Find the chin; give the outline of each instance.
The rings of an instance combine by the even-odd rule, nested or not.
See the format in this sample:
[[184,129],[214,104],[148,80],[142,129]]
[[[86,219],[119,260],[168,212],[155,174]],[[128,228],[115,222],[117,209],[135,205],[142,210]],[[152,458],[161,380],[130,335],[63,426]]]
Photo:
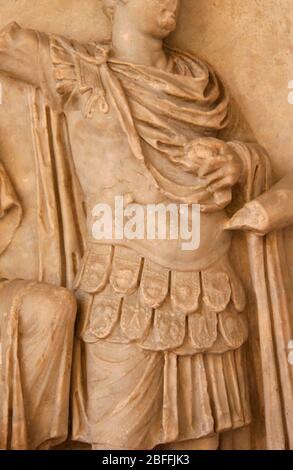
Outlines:
[[159,39],[164,39],[168,37],[174,30],[175,32],[176,26],[173,28],[162,28],[157,32],[156,37]]
[[163,26],[163,24],[160,28],[161,33],[162,37],[166,37],[170,35],[170,34],[176,30],[176,26],[177,26],[176,22],[172,22],[174,23],[170,24]]

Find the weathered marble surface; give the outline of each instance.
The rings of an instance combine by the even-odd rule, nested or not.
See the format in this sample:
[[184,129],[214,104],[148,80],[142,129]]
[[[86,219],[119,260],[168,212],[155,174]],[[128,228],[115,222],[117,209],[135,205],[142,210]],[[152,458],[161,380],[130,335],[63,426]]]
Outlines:
[[[129,67],[128,61],[139,65],[141,55],[150,89],[140,91],[145,99],[142,112],[146,122],[155,123],[157,118],[147,91],[155,95],[157,82],[153,80],[155,76],[168,85],[170,80],[174,81],[172,91],[167,98],[172,103],[173,98],[177,104],[174,117],[182,132],[178,134],[174,131],[168,143],[171,156],[174,148],[184,149],[180,158],[188,160],[183,164],[190,165],[190,150],[188,138],[195,149],[194,154],[198,159],[197,125],[211,132],[212,136],[229,141],[228,145],[207,139],[204,143],[212,155],[204,157],[213,159],[220,147],[226,171],[229,176],[228,190],[237,184],[240,199],[234,199],[235,193],[233,192],[234,209],[230,207],[226,214],[224,210],[230,203],[232,196],[232,191],[225,192],[221,207],[211,184],[200,204],[209,208],[211,213],[219,211],[223,216],[220,222],[207,212],[207,219],[224,234],[224,227],[238,230],[249,228],[262,235],[269,234],[266,239],[253,235],[248,235],[246,240],[248,248],[253,294],[250,283],[244,287],[248,298],[249,336],[251,348],[256,348],[250,358],[249,367],[258,369],[260,359],[263,366],[263,377],[257,372],[255,383],[250,383],[253,404],[252,438],[251,445],[259,449],[264,445],[263,440],[261,408],[262,400],[265,400],[266,440],[268,448],[284,448],[286,444],[284,436],[288,431],[288,437],[293,439],[292,421],[288,421],[286,430],[284,425],[280,395],[277,391],[279,382],[278,369],[281,377],[280,385],[287,408],[287,417],[293,412],[292,375],[285,352],[290,336],[290,318],[286,307],[285,294],[283,275],[286,265],[284,259],[279,258],[280,250],[279,237],[272,230],[289,226],[292,222],[292,214],[290,209],[291,195],[291,179],[283,179],[280,187],[275,187],[257,202],[250,203],[227,224],[223,224],[232,210],[236,211],[237,204],[250,201],[270,187],[270,171],[265,149],[271,157],[274,168],[278,176],[286,175],[292,168],[292,160],[288,143],[290,138],[289,125],[283,121],[285,112],[289,118],[291,109],[287,98],[289,77],[283,89],[285,70],[289,64],[289,60],[282,62],[289,49],[289,26],[280,9],[276,10],[276,6],[254,2],[243,4],[227,1],[225,7],[219,2],[182,2],[182,14],[179,28],[170,40],[171,44],[198,54],[215,66],[230,89],[243,115],[238,119],[243,128],[233,134],[227,125],[227,136],[217,133],[218,129],[226,128],[228,121],[236,128],[236,120],[232,117],[227,118],[225,94],[220,91],[217,99],[210,98],[214,112],[211,118],[204,102],[196,117],[198,122],[191,121],[189,129],[182,124],[181,117],[180,82],[188,69],[185,66],[186,56],[171,52],[168,61],[164,54],[159,55],[158,70],[151,68],[154,64],[147,56],[143,58],[143,51],[133,46],[132,50],[115,47],[118,54],[118,62],[106,54],[103,48],[98,48],[95,56],[91,46],[80,54],[79,45],[48,36],[42,36],[42,46],[39,50],[37,46],[40,36],[36,33],[30,33],[25,28],[29,27],[49,33],[58,33],[83,41],[99,40],[109,36],[109,26],[101,12],[96,10],[97,3],[89,1],[80,19],[80,2],[71,2],[66,8],[66,3],[42,2],[13,2],[9,8],[4,7],[3,25],[13,19],[21,23],[21,28],[16,24],[9,26],[2,44],[2,66],[9,76],[25,80],[33,86],[39,86],[47,97],[52,90],[53,99],[49,104],[54,108],[55,102],[61,101],[62,89],[72,98],[72,107],[83,105],[80,66],[83,66],[85,83],[87,90],[102,91],[92,86],[92,70],[90,64],[97,60],[95,67],[104,66],[103,78],[107,93],[103,95],[108,107],[102,106],[97,113],[95,124],[100,124],[100,135],[105,131],[105,138],[102,144],[89,124],[89,114],[85,111],[74,121],[68,116],[69,128],[75,121],[75,129],[84,129],[85,143],[88,147],[88,155],[83,152],[83,135],[76,132],[71,135],[76,141],[72,140],[77,173],[87,197],[88,211],[92,209],[90,197],[99,198],[99,193],[95,193],[94,175],[100,170],[96,158],[96,148],[106,155],[109,172],[105,172],[112,199],[118,188],[117,184],[110,184],[115,175],[118,182],[129,175],[129,184],[139,200],[141,195],[139,190],[140,184],[138,179],[131,182],[131,175],[146,175],[135,166],[131,172],[133,155],[140,159],[139,146],[132,145],[137,137],[135,128],[128,125],[126,134],[132,150],[126,149],[125,167],[119,170],[121,145],[125,145],[126,139],[119,126],[115,126],[115,118],[111,120],[112,128],[107,130],[105,124],[113,109],[113,99],[119,112],[127,110],[127,102],[114,92],[113,77],[124,73],[123,87],[132,105],[131,109],[133,113],[137,112],[135,99],[131,102],[133,95],[129,84],[135,75],[140,76],[141,70],[136,64]],[[103,253],[89,244],[83,266],[75,286],[79,291],[80,310],[83,314],[82,321],[78,323],[77,345],[74,365],[73,398],[73,435],[75,439],[90,443],[97,449],[110,445],[117,448],[129,446],[140,448],[144,445],[151,447],[160,443],[176,442],[170,447],[183,448],[216,448],[219,444],[223,448],[238,448],[249,447],[246,434],[239,437],[237,432],[230,436],[223,432],[229,429],[244,428],[250,423],[250,412],[247,397],[243,392],[245,380],[245,366],[242,362],[241,347],[246,340],[248,331],[246,323],[235,311],[242,312],[245,308],[244,295],[237,277],[225,256],[213,266],[203,251],[203,264],[194,268],[195,274],[184,264],[179,268],[167,250],[166,260],[161,262],[161,250],[149,248],[150,256],[142,263],[145,252],[137,250],[140,256],[115,247],[115,251],[108,247],[101,248]],[[0,108],[0,144],[1,158],[13,185],[24,207],[24,220],[10,247],[0,259],[1,276],[9,279],[16,278],[45,280],[54,284],[72,286],[73,276],[79,260],[79,240],[73,227],[74,214],[72,210],[76,202],[81,203],[78,192],[73,191],[68,198],[68,189],[63,182],[73,175],[72,169],[63,168],[62,161],[70,161],[70,149],[68,143],[64,116],[55,114],[45,107],[43,98],[26,85],[12,81],[8,77],[1,79],[3,103]],[[61,203],[63,203],[62,216],[69,235],[64,242],[63,223],[59,226],[55,223],[58,218],[50,219],[47,228],[51,228],[52,236],[51,240],[46,230],[38,233],[35,220],[36,210],[36,201],[34,194],[35,167],[31,155],[37,154],[36,161],[49,156],[52,151],[58,159],[58,169],[54,169]],[[140,295],[146,303],[143,308],[155,309],[154,327],[150,327],[151,319],[145,328],[154,328],[145,342],[144,332],[136,333],[129,329],[125,317],[121,316],[121,331],[114,326],[119,314],[117,306],[123,297],[124,306],[128,300],[132,306],[133,298],[126,297],[134,293]],[[169,311],[163,311],[169,301],[168,292],[168,275],[171,279],[180,278],[183,273],[175,275],[176,270],[184,272],[186,281],[198,289],[199,275],[202,280],[203,296],[200,301],[203,315],[197,314],[198,305],[193,305],[190,312],[184,302],[180,302],[180,289],[176,282],[170,284],[171,302],[175,302],[178,318],[170,321]],[[163,196],[180,200],[177,190],[184,181],[187,185],[190,180],[186,174],[180,175],[181,181],[176,186],[168,180],[168,161],[158,169],[166,172],[157,191],[155,186],[149,185],[145,196],[159,200]],[[188,384],[192,376],[196,385],[201,384],[202,398],[192,404],[196,410],[205,403],[205,411],[188,427],[188,410],[189,396],[183,400],[179,399],[181,383]],[[131,406],[137,411],[142,409],[140,402],[135,400],[142,394],[143,387],[152,392],[154,429],[159,433],[150,436],[148,427],[141,413],[134,414],[130,412]],[[232,251],[243,271],[238,267],[239,277],[246,281],[245,276],[249,274],[246,249],[242,239],[237,236]],[[191,58],[191,68],[190,87],[186,85],[185,91],[193,105],[197,107],[201,98],[194,100],[194,78],[198,72],[206,77],[206,67]],[[93,384],[103,382],[107,391],[111,387],[113,378],[121,380],[121,392],[126,398],[130,394],[133,399],[117,400],[115,394],[104,402],[103,390]],[[121,284],[121,274],[129,262],[136,273],[141,273],[141,280],[137,274],[133,285]],[[115,40],[123,39],[126,46],[128,33],[123,26],[122,5],[119,18],[114,25]],[[158,158],[158,149],[149,134],[141,126],[139,134],[149,146],[146,156],[154,154]],[[53,254],[60,242],[65,244],[64,260],[69,264],[62,264],[63,255],[50,256],[50,251],[46,249],[46,236],[49,243],[55,238],[54,244],[50,245]],[[183,341],[185,329],[185,317],[189,314],[194,315],[188,324],[191,330],[194,321],[194,332],[190,333],[191,343]],[[164,367],[165,384],[163,402],[155,392],[156,386],[161,386],[160,379]],[[67,347],[71,350],[73,311],[73,303],[70,308]],[[133,392],[133,385],[137,383],[140,370],[136,360],[145,365],[146,373],[139,386]],[[102,279],[94,287],[91,283],[96,269],[97,259],[100,263]],[[103,376],[103,368],[107,369],[103,356],[113,359],[113,370],[110,375]],[[34,69],[42,72],[44,80],[40,82],[26,62],[30,52]],[[44,212],[39,212],[39,223],[45,213],[55,214],[50,204],[46,205],[37,201]],[[165,108],[166,100],[160,103],[162,113],[167,119],[167,130],[172,129],[168,114],[168,107]],[[48,177],[42,190],[44,195],[53,195],[54,190],[51,186]],[[133,431],[137,425],[138,415],[142,420],[141,427],[146,434],[138,437]],[[208,230],[208,226],[203,222],[203,232],[208,241],[214,230]],[[51,144],[51,149],[36,148],[36,143],[41,144],[44,139]],[[38,262],[37,249],[38,238],[44,241],[40,251],[42,263]],[[205,335],[198,335],[202,319],[207,322]],[[68,377],[64,386],[65,394],[58,397],[66,403],[68,387]],[[71,80],[79,85],[73,94],[67,73],[71,74]],[[159,298],[153,299],[155,294],[148,294],[148,288],[152,283]],[[22,310],[15,310],[12,302],[11,317],[13,321]],[[17,345],[17,340],[14,335],[14,342],[6,346],[11,353]],[[129,428],[125,435],[115,431],[126,424]],[[226,256],[228,248],[220,239],[219,247]],[[120,136],[111,150],[113,131]],[[161,441],[160,414],[164,410],[162,419],[164,435]],[[127,368],[131,379],[127,381],[121,378]],[[13,62],[18,53],[21,64],[18,69]],[[258,317],[260,344],[254,327]],[[130,28],[141,39],[140,32],[130,22]],[[216,393],[214,387],[218,390],[222,402],[216,404]],[[216,435],[211,435],[213,431],[213,418],[217,424]],[[133,309],[125,307],[124,313],[131,316]],[[155,267],[151,261],[154,254],[158,255]],[[291,247],[290,231],[288,233],[287,249]],[[25,446],[25,439],[15,439],[15,447],[19,441]],[[92,153],[92,158],[87,167],[86,157]],[[277,31],[278,41],[271,34],[271,30]],[[211,72],[209,79],[218,91]],[[16,389],[19,383],[19,376],[13,382]],[[177,70],[176,79],[168,72]],[[200,97],[202,92],[201,85],[196,85]],[[273,347],[274,335],[277,342],[276,352]],[[264,387],[264,397],[259,384],[263,381]],[[214,412],[208,411],[210,399]],[[24,290],[17,302],[23,302]],[[120,365],[120,353],[126,366]],[[198,170],[197,163],[193,168],[194,176]],[[117,411],[114,415],[110,412],[113,405]],[[182,374],[181,381],[177,381],[176,374]],[[210,390],[205,392],[205,385],[208,381]],[[167,335],[166,322],[172,334]],[[103,425],[105,409],[108,417]],[[49,167],[44,164],[42,168],[43,173]],[[217,321],[219,325],[219,342],[217,334]],[[8,59],[5,55],[5,48],[9,50]],[[19,421],[16,417],[16,436]],[[156,381],[149,381],[153,373]],[[253,144],[256,140],[264,147]],[[208,180],[207,175],[203,172],[201,176]],[[73,110],[65,108],[67,115]],[[111,303],[111,316],[107,309]],[[151,351],[151,355],[145,354],[144,350]],[[91,165],[91,173],[85,171]],[[9,332],[13,328],[8,321]],[[82,378],[88,373],[88,381]],[[161,352],[166,354],[163,362]],[[132,20],[138,19],[135,12]],[[154,160],[149,159],[150,168]],[[100,179],[102,184],[104,178],[102,173]],[[72,298],[67,299],[70,307]],[[134,94],[140,92],[137,86]],[[187,371],[193,369],[193,376]],[[6,300],[4,291],[3,305]],[[58,337],[62,345],[62,336]],[[157,279],[157,286],[152,280]],[[65,352],[68,362],[70,357]],[[189,393],[194,398],[196,393]],[[199,438],[208,437],[207,441]],[[106,102],[110,95],[112,100]],[[67,22],[69,17],[74,21]],[[35,147],[32,146],[32,135]],[[158,103],[162,96],[158,95]],[[15,139],[7,137],[15,135]],[[257,299],[258,313],[255,303]],[[169,185],[164,187],[166,180]],[[109,252],[109,257],[103,256]],[[219,106],[218,99],[223,106]],[[215,250],[219,255],[219,248]],[[111,258],[114,253],[113,264]],[[103,316],[107,310],[108,315]],[[193,428],[193,424],[199,428]],[[86,393],[84,387],[88,388]]]
[[[285,175],[289,170],[293,171],[293,141],[292,137],[293,106],[288,104],[288,82],[293,79],[293,15],[288,14],[292,9],[292,0],[245,0],[183,0],[180,20],[177,31],[170,40],[171,44],[199,55],[210,62],[226,82],[251,126],[258,141],[269,151],[277,177]],[[80,0],[0,0],[0,28],[13,20],[20,22],[22,26],[65,35],[85,42],[102,39],[110,35],[109,21],[102,13],[101,0],[83,0],[83,8],[80,12]],[[23,126],[29,127],[29,121],[25,125],[26,103],[19,85],[20,91],[10,91],[9,82],[4,81],[4,102],[0,109],[0,122],[4,119],[13,125],[18,108],[24,116]],[[23,131],[25,141],[10,143],[12,154],[18,155],[20,148],[25,157],[31,153],[31,142]],[[293,229],[287,229],[286,234],[289,265],[293,275]],[[37,269],[32,259],[24,268],[19,267],[19,274],[30,275]],[[28,183],[25,179],[22,191],[29,203],[34,204]],[[8,263],[5,257],[0,262],[9,272]],[[31,219],[27,213],[28,225]]]

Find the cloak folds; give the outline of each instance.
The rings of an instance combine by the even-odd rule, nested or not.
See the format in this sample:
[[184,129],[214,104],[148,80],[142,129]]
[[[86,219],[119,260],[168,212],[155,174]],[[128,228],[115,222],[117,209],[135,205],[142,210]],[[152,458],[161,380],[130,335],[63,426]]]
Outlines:
[[[0,164],[0,255],[8,248],[22,220],[22,208],[4,168],[2,164]],[[0,447],[5,449],[3,431],[3,422],[1,418],[2,424],[0,430]],[[0,363],[2,363],[2,349],[5,338],[1,336],[1,327],[0,330]],[[19,372],[17,366],[13,371],[13,375],[18,375]],[[5,284],[2,280],[0,291]],[[3,378],[3,369],[1,372]],[[5,398],[2,396],[3,402]],[[7,379],[5,384],[8,384]],[[2,413],[0,413],[0,414],[3,419]],[[19,398],[21,401],[21,396]],[[3,405],[5,407],[4,402]]]
[[[118,62],[108,58],[105,48],[98,46],[85,46],[56,37],[34,33],[39,42],[38,66],[43,95],[49,98],[50,108],[38,90],[30,96],[37,172],[38,214],[40,262],[39,279],[71,287],[84,247],[84,213],[82,207],[82,196],[75,172],[70,149],[70,138],[63,110],[67,111],[76,102],[87,120],[96,112],[107,113],[107,94],[111,93],[122,128],[126,134],[134,157],[142,161],[154,185],[173,201],[196,202],[198,197],[195,190],[196,180],[189,171],[177,172],[178,168],[187,170],[184,158],[186,145],[198,136],[221,137],[222,131],[226,131],[230,121],[228,101],[224,89],[211,69],[199,60],[177,51],[169,51],[170,69],[164,72],[148,67]],[[293,448],[292,437],[292,371],[287,360],[286,347],[291,337],[290,322],[280,258],[280,241],[278,235],[272,234],[265,238],[248,235],[250,270],[258,305],[258,316],[265,408],[267,447],[271,449]],[[241,144],[237,140],[232,143],[245,164],[247,178],[243,182],[245,201],[252,200],[270,187],[269,164],[263,150],[257,146]],[[217,202],[207,193],[200,202],[212,210],[218,210]],[[12,34],[10,50],[8,44],[5,49],[17,56],[17,47]],[[78,382],[79,390],[76,396],[82,396],[82,366]],[[22,35],[25,31],[18,27],[14,35]],[[19,54],[23,59],[26,48],[19,48]],[[53,266],[52,259],[58,260]],[[228,196],[225,205],[230,202]],[[184,174],[183,180],[178,176]],[[11,34],[7,31],[8,40]]]
[[22,219],[22,208],[13,188],[5,170],[2,164],[0,162],[0,255],[7,249],[11,242],[15,233],[19,226]]
[[[286,292],[286,261],[283,256],[282,234],[278,232],[273,232],[264,237],[258,236],[252,233],[247,233],[247,240],[250,270],[253,285],[256,297],[262,374],[263,384],[267,449],[274,450],[289,448],[293,450],[293,370],[289,363],[287,348],[292,336],[292,327],[288,300]],[[258,158],[254,157],[245,145],[237,143],[238,153],[244,161],[248,176],[244,194],[245,202],[251,201],[270,188],[271,184],[271,177],[270,164],[266,155],[259,153]]]
[[[75,315],[70,308],[65,307],[61,317],[54,299],[61,295],[54,287],[32,281],[10,280],[0,282],[0,370],[1,374],[0,393],[0,448],[13,450],[44,448],[64,442],[68,433],[68,403],[72,349]],[[31,107],[31,117],[36,154],[38,214],[39,252],[39,280],[57,285],[70,285],[78,267],[82,241],[79,235],[76,212],[79,206],[68,202],[69,197],[74,199],[77,189],[73,182],[66,194],[61,192],[66,178],[71,178],[66,170],[70,164],[70,158],[64,158],[58,166],[57,158],[64,149],[64,140],[58,140],[57,130],[55,152],[49,151],[52,134],[62,121],[62,116],[55,116],[56,121],[50,119],[50,110],[44,105],[40,94],[33,89],[29,96]],[[22,207],[3,167],[0,163],[0,255],[8,248],[22,219]],[[35,298],[26,314],[25,323],[21,314],[23,304],[27,298]],[[61,224],[66,230],[64,235],[67,252],[67,263],[62,264],[64,259],[64,251],[60,228]],[[49,344],[48,331],[54,338],[54,344]],[[39,306],[47,296],[47,303],[40,311]],[[66,292],[60,301],[67,305]],[[58,174],[58,191],[53,189]],[[46,306],[50,305],[52,299],[51,310],[46,312]],[[59,199],[60,191],[63,197],[62,206]],[[74,231],[70,230],[69,225],[74,223]],[[66,138],[65,130],[61,138]],[[67,203],[67,210],[63,207]],[[46,118],[49,123],[46,127]]]
[[[155,168],[156,163],[150,156],[149,148],[169,160],[177,166],[182,164],[182,154],[189,139],[199,135],[214,135],[227,127],[229,122],[228,101],[222,88],[213,72],[199,61],[179,52],[170,52],[170,72],[164,72],[141,66],[121,63],[111,60],[107,61],[105,51],[97,48],[95,59],[86,51],[69,47],[63,41],[53,40],[51,49],[58,91],[67,102],[80,85],[88,92],[86,110],[93,112],[92,106],[99,105],[102,112],[107,112],[106,90],[111,92],[122,127],[128,138],[129,143],[135,157],[143,161],[155,180],[155,184],[172,200],[186,201],[188,188],[179,184],[167,175],[162,174],[160,167]],[[251,234],[247,235],[250,270],[257,303],[259,332],[265,409],[266,439],[268,449],[278,449],[293,448],[293,374],[287,359],[287,345],[292,336],[288,306],[280,256],[281,235],[277,233],[273,233],[263,238]],[[256,145],[246,145],[235,141],[230,143],[242,159],[246,170],[246,179],[243,190],[243,195],[246,202],[251,201],[271,186],[270,165],[263,149]],[[164,184],[167,180],[176,190],[176,194],[170,194]],[[90,78],[97,75],[101,78],[92,83]]]
[[66,119],[64,114],[56,113],[48,107],[40,91],[32,88],[29,94],[29,98],[36,173],[37,203],[39,277],[38,281],[66,287],[72,289],[75,276],[76,276],[83,253],[85,245],[84,237],[85,233],[85,216],[82,191],[74,167]]

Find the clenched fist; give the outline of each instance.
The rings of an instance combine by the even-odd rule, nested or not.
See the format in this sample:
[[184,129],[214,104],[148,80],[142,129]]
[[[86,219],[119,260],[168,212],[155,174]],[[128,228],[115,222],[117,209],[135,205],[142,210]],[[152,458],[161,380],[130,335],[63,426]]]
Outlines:
[[235,151],[225,142],[218,139],[207,137],[202,137],[193,141],[186,146],[186,153],[185,164],[186,170],[195,174],[199,177],[201,186],[210,192],[215,193],[223,190],[232,188],[240,180],[243,169],[243,165],[241,160]]

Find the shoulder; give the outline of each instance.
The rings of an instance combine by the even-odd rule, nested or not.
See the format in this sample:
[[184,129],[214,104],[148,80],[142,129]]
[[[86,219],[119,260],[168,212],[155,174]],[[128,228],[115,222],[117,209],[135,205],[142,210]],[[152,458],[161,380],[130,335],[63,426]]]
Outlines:
[[214,68],[208,62],[202,58],[191,53],[177,48],[166,47],[167,52],[173,59],[179,67],[185,67],[188,71],[190,75],[197,76],[202,73],[216,75]]
[[[101,81],[99,77],[99,69],[101,65],[107,62],[107,46],[95,43],[87,44],[83,44],[77,41],[68,39],[61,36],[52,35],[50,38],[50,47],[51,61],[53,66],[57,92],[65,97],[68,103],[73,96],[80,97],[82,94],[88,97],[88,103],[95,102],[99,102],[102,109],[106,112],[107,108],[104,98],[104,92]],[[86,117],[91,116],[91,111],[85,110]]]
[[50,40],[50,47],[52,55],[57,60],[65,62],[69,60],[69,58],[76,57],[82,58],[86,61],[87,60],[94,59],[95,55],[96,45],[97,44],[93,43],[88,44],[79,42],[75,40],[64,37],[60,35],[53,35],[53,34],[49,36]]
[[0,31],[0,41],[3,47],[4,44],[6,49],[21,49],[29,51],[32,48],[38,43],[38,32],[31,29],[22,28],[19,24],[15,22],[11,22],[2,29]]
[[0,31],[0,35],[1,37],[10,36],[18,32],[22,29],[19,24],[14,21],[8,24],[3,28]]

